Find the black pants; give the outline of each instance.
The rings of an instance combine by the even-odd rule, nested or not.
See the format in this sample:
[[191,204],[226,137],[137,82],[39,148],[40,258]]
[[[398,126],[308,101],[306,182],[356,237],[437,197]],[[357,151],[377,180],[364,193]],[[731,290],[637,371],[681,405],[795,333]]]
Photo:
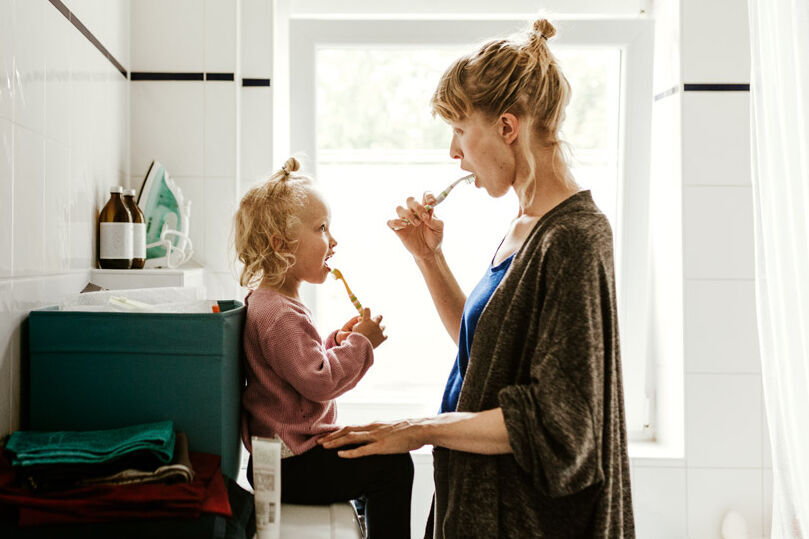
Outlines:
[[[338,456],[336,450],[328,450],[319,445],[302,454],[282,459],[281,483],[281,498],[283,503],[300,504],[327,504],[361,498],[365,500],[365,509],[368,539],[410,539],[411,498],[414,468],[410,454],[376,455],[353,459],[345,459]],[[247,476],[252,486],[252,455],[248,463]]]

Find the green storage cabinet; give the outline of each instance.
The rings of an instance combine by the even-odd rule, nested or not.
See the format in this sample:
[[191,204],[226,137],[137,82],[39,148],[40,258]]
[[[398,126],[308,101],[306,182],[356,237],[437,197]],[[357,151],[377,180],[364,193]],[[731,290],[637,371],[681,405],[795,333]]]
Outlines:
[[33,430],[97,430],[171,419],[176,429],[187,433],[190,450],[221,455],[223,474],[235,479],[239,471],[242,332],[246,308],[239,301],[219,301],[221,312],[217,314],[105,313],[60,311],[55,307],[32,311],[29,316],[29,428]]

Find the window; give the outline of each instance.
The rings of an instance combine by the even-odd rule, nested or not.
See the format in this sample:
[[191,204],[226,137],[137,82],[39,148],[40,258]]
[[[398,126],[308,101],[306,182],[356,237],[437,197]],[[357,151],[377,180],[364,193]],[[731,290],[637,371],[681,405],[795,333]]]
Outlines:
[[[332,209],[332,230],[339,243],[333,265],[341,270],[361,303],[384,315],[390,339],[377,349],[375,365],[357,387],[340,399],[341,422],[434,415],[458,348],[443,328],[415,263],[385,224],[408,196],[420,197],[423,190],[438,192],[464,173],[449,155],[450,127],[430,114],[429,99],[443,71],[451,62],[486,37],[508,34],[526,23],[474,21],[332,21],[294,20],[291,29],[292,149],[306,152],[318,183]],[[625,196],[632,181],[624,164],[628,122],[627,52],[626,33],[607,24],[620,39],[610,39],[610,32],[582,20],[561,27],[554,49],[574,92],[563,128],[563,137],[573,149],[572,172],[581,186],[592,190],[595,200],[611,221],[615,235],[620,305],[635,298],[621,287],[626,278],[624,253],[637,251],[638,242],[626,225],[634,210],[632,199]],[[436,213],[445,223],[444,252],[463,290],[468,294],[484,272],[518,207],[514,194],[496,200],[469,186],[459,186]],[[626,405],[630,431],[635,439],[648,434],[649,392],[645,385],[645,356],[630,344],[633,318],[629,304],[621,316]],[[327,333],[355,314],[342,286],[331,280],[324,285],[305,290],[320,330]]]

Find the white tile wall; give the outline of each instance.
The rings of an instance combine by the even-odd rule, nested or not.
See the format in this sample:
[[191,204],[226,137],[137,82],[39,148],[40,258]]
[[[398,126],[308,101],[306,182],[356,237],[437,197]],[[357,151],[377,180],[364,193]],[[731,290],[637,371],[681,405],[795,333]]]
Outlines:
[[[130,0],[63,0],[65,4],[71,11],[90,31],[117,60],[126,68],[130,65],[129,50],[129,32]],[[126,33],[120,30],[126,28]]]
[[205,177],[204,235],[206,267],[211,271],[226,272],[230,270],[233,258],[231,245],[232,225],[232,218],[235,212],[237,203],[235,178],[227,178]]
[[761,489],[762,483],[761,469],[710,469],[688,468],[687,475],[688,538],[698,539],[720,538],[721,522],[727,512],[732,509],[738,511],[746,520],[749,537],[761,537],[762,533]]
[[43,268],[46,273],[62,273],[70,270],[70,233],[69,229],[71,198],[70,193],[69,154],[68,145],[46,138],[45,147],[44,191],[46,195],[44,201],[43,237],[44,241],[43,262]]
[[761,373],[758,340],[758,331],[756,322],[755,283],[751,280],[690,280],[686,282],[685,301],[685,366],[688,373]]
[[13,28],[14,14],[13,8],[11,0],[0,0],[0,118],[4,118],[9,120],[13,120],[14,57],[15,45]]
[[0,236],[0,278],[6,277],[11,274],[13,249],[12,245],[13,229],[12,225],[13,221],[13,125],[8,119],[0,118],[0,228],[3,232]]
[[43,40],[45,55],[45,136],[67,145],[70,137],[70,110],[71,52],[72,36],[78,32],[57,9],[47,6],[44,12],[44,35],[49,36],[47,40]]
[[276,165],[272,162],[272,124],[273,116],[272,111],[271,88],[263,87],[242,87],[241,92],[241,180],[240,193],[243,193],[258,180],[268,178],[275,167],[279,169],[283,162]]
[[687,83],[748,83],[750,65],[747,3],[743,0],[680,0],[681,16],[682,80]]
[[236,131],[237,123],[236,105],[240,82],[226,81],[209,81],[204,86],[204,172],[205,176],[228,177],[235,177],[236,173],[237,145]]
[[242,76],[249,78],[267,78],[271,76],[272,68],[272,4],[263,0],[242,0],[241,35],[241,62]]
[[133,81],[131,85],[131,175],[143,177],[153,159],[160,161],[172,177],[203,177],[204,90],[207,83],[195,81]]
[[29,275],[44,272],[44,155],[45,140],[42,136],[20,125],[15,124],[13,132],[14,142],[14,199],[13,249],[13,275]]
[[763,529],[764,535],[769,537],[772,522],[773,482],[773,476],[772,469],[762,469],[763,479],[762,494],[763,516]]
[[636,531],[637,538],[680,539],[686,536],[686,469],[682,465],[678,467],[646,467],[634,466],[631,481]]
[[682,164],[683,181],[687,185],[751,185],[750,160],[738,157],[750,155],[749,92],[684,92],[682,121],[683,153],[689,156]]
[[204,11],[204,67],[206,72],[223,72],[232,73],[236,71],[236,61],[237,39],[236,41],[237,19],[236,1],[231,0],[205,0]]
[[131,12],[131,71],[150,72],[204,72],[204,13],[203,4],[197,0],[138,0],[132,3]]
[[[754,279],[753,221],[753,207],[751,187],[695,187],[687,186],[683,192],[685,273],[687,279]],[[684,161],[689,159],[689,155],[683,154]],[[741,154],[738,158],[747,158]]]
[[[14,119],[17,124],[25,127],[38,134],[42,134],[44,126],[45,98],[44,92],[45,58],[44,38],[45,34],[44,21],[44,8],[55,9],[41,0],[13,2],[14,70]],[[21,46],[26,42],[30,46]]]
[[[0,0],[0,405],[0,436],[20,426],[20,326],[29,310],[57,302],[66,295],[79,292],[87,282],[93,256],[95,222],[98,209],[107,197],[107,186],[120,182],[121,174],[128,169],[128,82],[48,0]],[[101,27],[111,43],[126,44],[121,50],[129,48],[129,0],[75,1],[67,4],[86,7],[95,22],[87,27]]]
[[727,374],[720,375],[687,374],[686,381],[686,461],[689,467],[738,468],[762,468],[761,428],[762,422],[761,377],[757,375]]

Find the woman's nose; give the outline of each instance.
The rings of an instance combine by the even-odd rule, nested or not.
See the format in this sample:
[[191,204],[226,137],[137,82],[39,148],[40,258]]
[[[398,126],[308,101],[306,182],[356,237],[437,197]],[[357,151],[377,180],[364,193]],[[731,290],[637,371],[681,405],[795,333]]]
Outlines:
[[455,159],[459,159],[459,160],[463,158],[463,154],[461,150],[454,137],[453,138],[450,147],[450,154],[451,158]]

